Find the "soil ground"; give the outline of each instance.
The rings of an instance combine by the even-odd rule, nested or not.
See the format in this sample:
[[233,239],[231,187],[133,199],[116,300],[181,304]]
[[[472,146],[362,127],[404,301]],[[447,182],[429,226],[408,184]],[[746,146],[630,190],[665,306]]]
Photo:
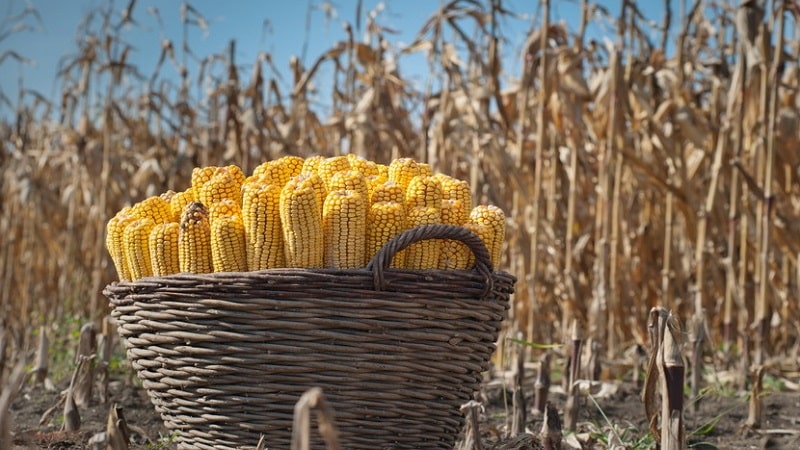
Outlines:
[[[171,449],[167,431],[152,407],[145,391],[127,376],[110,382],[108,404],[95,401],[94,405],[81,411],[81,427],[79,432],[60,432],[62,407],[57,408],[51,419],[40,425],[40,420],[47,410],[57,404],[61,391],[68,382],[57,386],[55,390],[47,391],[42,387],[25,387],[17,397],[11,408],[15,449],[88,449],[91,437],[104,430],[110,405],[119,404],[131,429],[132,449]],[[708,393],[699,404],[696,412],[689,404],[686,409],[686,427],[689,447],[701,449],[800,449],[800,393],[789,390],[767,392],[764,397],[763,422],[760,430],[749,430],[742,426],[747,419],[748,404],[745,396],[730,390]],[[577,433],[564,433],[564,448],[620,448],[647,448],[651,446],[638,387],[632,382],[606,383],[603,389],[581,402]],[[538,449],[535,438],[501,439],[509,410],[505,405],[510,395],[503,396],[502,383],[489,383],[484,398],[485,410],[480,420],[484,448],[509,450]],[[549,398],[560,411],[564,404],[564,395],[555,387]],[[541,418],[529,414],[527,429],[535,434],[541,427]]]

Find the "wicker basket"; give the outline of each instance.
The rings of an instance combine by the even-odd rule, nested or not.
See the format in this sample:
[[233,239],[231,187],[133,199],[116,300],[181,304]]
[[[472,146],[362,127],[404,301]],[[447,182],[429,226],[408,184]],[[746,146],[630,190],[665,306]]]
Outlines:
[[[302,394],[311,387],[321,387],[334,411],[342,449],[452,449],[464,422],[459,406],[472,399],[488,366],[515,281],[512,275],[492,269],[488,253],[478,236],[461,227],[433,225],[409,229],[384,247],[366,269],[275,269],[255,272],[171,275],[110,284],[105,290],[131,362],[166,426],[176,432],[178,448],[253,448],[263,433],[269,449],[290,448],[293,408]],[[457,239],[467,244],[477,258],[472,270],[397,270],[388,268],[395,253],[416,241],[435,238]]]

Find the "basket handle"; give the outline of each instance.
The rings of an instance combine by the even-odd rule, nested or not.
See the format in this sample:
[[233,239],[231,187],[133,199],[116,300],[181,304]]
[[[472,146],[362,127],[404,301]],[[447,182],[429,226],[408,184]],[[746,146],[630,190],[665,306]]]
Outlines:
[[367,270],[373,271],[374,289],[380,291],[386,288],[384,273],[397,253],[416,242],[429,239],[448,239],[457,240],[467,245],[475,257],[475,263],[471,270],[479,272],[485,279],[485,294],[491,291],[493,283],[493,268],[489,252],[480,237],[468,229],[460,226],[440,224],[422,225],[405,231],[394,238],[381,248],[367,266]]

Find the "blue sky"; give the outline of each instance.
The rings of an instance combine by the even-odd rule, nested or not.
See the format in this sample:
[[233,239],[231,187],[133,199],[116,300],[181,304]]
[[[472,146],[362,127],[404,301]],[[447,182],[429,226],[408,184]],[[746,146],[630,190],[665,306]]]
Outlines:
[[[259,52],[270,52],[278,69],[288,82],[289,57],[305,55],[304,62],[307,67],[336,41],[344,39],[343,23],[355,24],[357,0],[332,0],[336,15],[328,20],[322,0],[272,0],[254,1],[193,0],[188,3],[208,21],[208,32],[204,33],[192,26],[188,41],[193,52],[201,57],[225,51],[230,40],[236,39],[236,61],[243,69],[241,76],[246,78]],[[0,64],[0,89],[15,102],[20,78],[26,89],[34,89],[49,98],[58,98],[59,87],[56,83],[56,74],[59,62],[77,52],[76,38],[80,24],[86,14],[108,4],[110,0],[5,0],[0,7],[0,20],[6,20],[31,5],[40,12],[41,22],[30,17],[25,21],[32,29],[12,33],[0,41],[0,54],[13,51],[30,60],[26,65],[9,59]],[[133,16],[139,24],[126,28],[122,36],[134,46],[129,60],[147,77],[151,74],[159,55],[162,39],[171,39],[179,49],[182,29],[180,14],[182,2],[175,0],[137,0]],[[441,4],[438,0],[363,0],[364,13],[382,6],[376,22],[398,32],[389,36],[394,43],[410,44],[425,22]],[[505,0],[502,5],[520,15],[518,19],[508,21],[502,28],[510,45],[506,46],[506,71],[513,75],[520,70],[515,58],[539,9],[539,2],[531,0]],[[574,30],[578,21],[579,1],[552,1],[551,21],[566,21]],[[399,64],[402,75],[418,80],[424,79],[425,61],[422,55],[402,56]],[[663,2],[639,2],[649,17],[661,21],[658,9]],[[619,1],[599,2],[615,15],[619,12]],[[129,1],[114,0],[115,11],[123,9]],[[591,32],[601,35],[606,31],[596,26]],[[9,30],[12,24],[5,22],[0,32]],[[310,26],[307,30],[306,22],[310,7]],[[0,105],[0,111],[8,106]]]

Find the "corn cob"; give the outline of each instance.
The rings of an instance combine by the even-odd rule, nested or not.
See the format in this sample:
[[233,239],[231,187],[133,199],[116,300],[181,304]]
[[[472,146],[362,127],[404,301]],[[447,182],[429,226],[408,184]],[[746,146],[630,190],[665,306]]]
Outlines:
[[[443,239],[441,245],[441,251],[439,259],[439,269],[447,270],[454,269],[466,269],[470,261],[471,252],[465,244],[457,240],[449,239]],[[460,226],[465,223],[462,219],[465,214],[464,209],[459,200],[448,199],[441,202],[441,223],[449,225],[456,225]]]
[[304,159],[303,165],[299,173],[309,172],[310,173],[317,173],[318,168],[321,162],[326,158],[322,155],[313,155]]
[[109,220],[106,229],[106,246],[109,253],[115,266],[118,276],[121,281],[127,281],[131,280],[130,270],[128,266],[123,237],[126,226],[137,219],[131,212],[131,207],[125,207]]
[[131,279],[136,280],[143,277],[148,277],[153,275],[149,250],[149,235],[156,223],[150,218],[142,218],[134,221],[126,226],[124,231],[123,238],[127,263],[130,270]]
[[444,199],[448,199],[457,200],[462,206],[461,210],[463,214],[456,225],[461,225],[468,220],[469,214],[473,207],[471,190],[468,182],[442,174],[438,174],[434,176],[439,179],[442,189],[442,194]]
[[499,207],[492,205],[478,205],[471,210],[469,221],[485,226],[489,232],[489,237],[484,240],[491,257],[491,262],[496,267],[500,262],[505,234],[505,216],[503,212]]
[[302,174],[293,178],[282,188],[280,198],[280,217],[282,224],[284,240],[284,248],[287,267],[321,268],[323,264],[323,247],[322,218],[317,189],[314,185],[314,179],[322,181],[316,174]]
[[206,167],[197,167],[192,170],[191,179],[191,187],[194,191],[197,194],[202,186],[212,178],[219,167],[215,166],[208,166]]
[[209,218],[209,222],[213,225],[214,220],[220,217],[241,215],[242,213],[240,204],[228,198],[224,198],[211,204],[208,208]]
[[[441,245],[441,239],[431,239],[412,244],[406,248],[406,269],[421,270],[437,269],[439,264],[439,256]],[[417,207],[407,209],[408,221],[409,228],[413,228],[417,226],[441,223],[441,216],[439,208],[431,207]]]
[[202,203],[207,207],[223,199],[229,199],[236,203],[241,204],[241,187],[243,180],[238,177],[235,173],[230,173],[224,170],[215,173],[213,177],[202,185],[197,192],[197,200]]
[[441,206],[442,197],[441,184],[435,177],[421,175],[415,177],[410,181],[405,193],[405,204],[407,209],[411,209],[417,207],[432,207],[437,208]]
[[373,161],[364,158],[353,154],[347,154],[348,160],[352,169],[357,171],[366,177],[378,175],[378,164]]
[[178,245],[180,225],[176,222],[169,222],[155,225],[150,233],[148,243],[153,275],[158,276],[165,276],[180,272]]
[[174,195],[176,195],[176,192],[170,189],[159,195],[159,197],[166,201],[168,203],[169,203]]
[[181,219],[178,243],[179,247],[179,263],[181,272],[198,273],[209,273],[213,271],[212,257],[211,253],[210,224],[206,207],[201,202],[192,202],[186,207]]
[[330,184],[333,177],[337,172],[343,171],[351,169],[350,162],[346,156],[334,156],[321,160],[317,168],[317,172],[324,182],[326,189],[331,190]]
[[312,187],[316,193],[318,209],[321,218],[322,210],[323,212],[324,202],[328,191],[323,180],[317,173],[309,172],[302,172],[301,174],[291,179],[290,182],[294,181]]
[[398,184],[392,181],[388,181],[375,187],[372,191],[370,197],[371,203],[386,202],[390,202],[405,203],[405,190]]
[[[478,223],[472,222],[468,222],[463,225],[463,227],[471,231],[477,235],[490,252],[490,246],[493,240],[493,232],[488,226]],[[468,257],[466,266],[467,268],[472,267],[475,263],[475,258],[473,252],[468,250]]]
[[421,174],[421,173],[418,163],[411,158],[398,158],[391,162],[388,168],[388,179],[400,185],[404,191],[405,191],[412,178]]
[[369,197],[369,190],[365,176],[361,173],[355,170],[346,170],[335,173],[332,178],[328,187],[328,191],[331,192],[341,190],[350,190],[358,192],[366,201]]
[[196,200],[194,191],[191,187],[183,191],[179,192],[172,196],[169,202],[170,212],[170,222],[179,222],[182,213],[188,204]]
[[162,223],[170,221],[171,217],[169,202],[159,196],[152,196],[137,203],[132,207],[131,212],[133,215],[140,219],[150,219],[154,221],[154,223]]
[[325,200],[322,219],[324,250],[324,267],[329,268],[342,269],[364,267],[366,263],[366,228],[367,198],[356,190],[336,190],[329,193]]
[[[302,159],[297,157],[284,157],[277,160],[274,160],[263,163],[254,169],[251,179],[258,179],[259,182],[266,184],[274,184],[280,187],[284,185],[293,177],[299,174],[302,167]],[[295,158],[301,159],[299,161]]]
[[431,176],[433,175],[432,170],[429,164],[425,163],[418,163],[419,176]]
[[305,162],[302,157],[290,155],[287,155],[282,157],[277,160],[284,168],[284,170],[289,176],[287,180],[295,176],[299,175],[302,171]]
[[[368,211],[366,223],[367,240],[366,249],[367,260],[372,260],[380,249],[384,246],[392,239],[407,229],[406,222],[405,208],[402,202],[380,201],[381,202],[372,203]],[[406,252],[403,250],[396,253],[391,264],[392,268],[404,268],[406,264],[405,258]]]
[[248,270],[261,270],[281,267],[285,266],[283,235],[280,217],[280,198],[281,188],[275,185],[268,185],[256,183],[245,183],[243,190],[242,216],[244,224],[247,252],[247,260]]
[[241,272],[247,270],[247,262],[244,227],[240,214],[236,213],[235,214],[215,217],[211,220],[211,243],[212,263],[214,272]]

